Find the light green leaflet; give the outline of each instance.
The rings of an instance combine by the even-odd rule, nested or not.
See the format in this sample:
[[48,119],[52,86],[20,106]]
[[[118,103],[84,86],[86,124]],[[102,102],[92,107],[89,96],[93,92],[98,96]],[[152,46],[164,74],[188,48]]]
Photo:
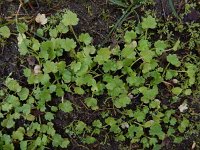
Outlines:
[[77,17],[77,14],[73,13],[72,11],[68,10],[63,16],[62,23],[66,26],[73,25],[77,25],[79,20]]
[[153,18],[153,17],[149,15],[147,18],[143,18],[142,24],[142,28],[145,29],[152,29],[156,28],[157,23],[156,22],[155,18]]
[[4,26],[0,28],[0,35],[4,38],[9,38],[11,33],[10,34],[10,29],[6,26]]

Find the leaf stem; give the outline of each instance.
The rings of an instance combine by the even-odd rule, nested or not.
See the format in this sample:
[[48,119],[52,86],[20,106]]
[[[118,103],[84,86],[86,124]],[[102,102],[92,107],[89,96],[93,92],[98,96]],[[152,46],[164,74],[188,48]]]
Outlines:
[[69,27],[74,36],[76,40],[79,44],[80,46],[80,43],[76,34],[72,26],[70,25]]
[[146,29],[145,34],[145,41],[147,39],[148,29]]
[[143,58],[141,57],[139,58],[132,63],[131,66],[131,67],[137,62]]

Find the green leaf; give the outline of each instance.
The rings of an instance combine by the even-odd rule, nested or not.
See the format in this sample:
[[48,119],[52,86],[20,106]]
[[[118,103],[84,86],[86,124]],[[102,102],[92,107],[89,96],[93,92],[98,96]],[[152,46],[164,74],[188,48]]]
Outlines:
[[192,94],[192,90],[190,89],[186,89],[184,92],[185,96],[186,94],[187,96]]
[[125,85],[123,81],[117,76],[116,75],[113,79],[112,77],[110,78],[109,76],[107,80],[104,76],[104,80],[109,83],[106,84],[106,88],[108,89],[108,94],[111,96],[116,97],[123,93],[124,94],[128,93],[127,92],[125,88]]
[[31,110],[31,105],[29,104],[23,104],[23,106],[21,108],[23,113],[26,115],[30,114]]
[[5,91],[1,89],[0,92],[0,97],[3,97],[5,95]]
[[74,90],[75,93],[81,95],[82,95],[86,92],[80,87],[75,87]]
[[105,122],[106,124],[111,126],[116,125],[117,121],[112,117],[109,117],[105,119]]
[[76,61],[73,62],[70,64],[71,68],[75,73],[81,69],[81,64],[82,66],[81,62],[74,62]]
[[60,146],[62,147],[60,148],[67,148],[70,143],[70,142],[67,138],[63,138],[63,140]]
[[63,71],[62,78],[63,79],[65,83],[69,83],[72,79],[72,75],[70,71],[66,69]]
[[175,51],[177,51],[180,45],[180,40],[178,39],[172,49]]
[[132,43],[130,42],[134,39],[136,39],[137,35],[136,36],[136,32],[132,31],[126,31],[124,37],[126,43]]
[[42,137],[42,139],[41,140],[44,145],[46,145],[48,141],[48,137],[47,136],[43,134]]
[[60,134],[56,134],[51,138],[53,138],[52,141],[52,145],[55,147],[59,147],[62,143],[63,139]]
[[171,127],[169,127],[167,133],[168,136],[172,136],[176,131]]
[[117,68],[117,63],[116,62],[112,60],[109,60],[103,64],[103,71],[106,73],[110,71],[115,71],[119,68]]
[[46,61],[49,57],[49,51],[52,51],[53,49],[53,42],[51,41],[44,41],[41,43],[39,55],[40,58],[44,58]]
[[143,143],[143,148],[149,148],[149,142],[147,138],[145,137],[144,136],[141,140],[142,145]]
[[10,104],[14,107],[16,107],[20,106],[19,98],[13,95],[9,95],[11,94],[7,95],[6,101],[5,102]]
[[65,96],[64,95],[64,92],[62,88],[62,85],[61,84],[57,84],[57,87],[55,93],[56,91],[56,96],[61,97]]
[[25,88],[22,88],[20,92],[17,93],[20,98],[20,100],[26,100],[28,98],[29,94],[29,89]]
[[165,41],[159,40],[155,42],[154,45],[155,46],[157,55],[161,55],[167,47],[167,43],[166,45]]
[[68,27],[66,27],[62,22],[60,23],[56,26],[57,31],[64,34],[68,32],[69,31]]
[[32,43],[32,48],[34,51],[38,51],[40,47],[40,43],[37,39],[33,38],[32,41],[33,45]]
[[163,81],[163,79],[160,72],[156,71],[152,71],[152,72],[148,74],[152,77],[153,77],[153,78],[150,83],[152,84],[150,85],[157,85]]
[[126,82],[127,80],[127,84],[128,82],[130,86],[134,86],[139,87],[139,86],[144,84],[145,83],[145,79],[143,77],[139,76],[134,76],[137,74],[133,75],[129,77],[127,77]]
[[0,114],[0,118],[4,118],[4,116],[1,112]]
[[44,117],[45,117],[46,120],[50,121],[54,119],[54,114],[50,112],[46,112]]
[[45,85],[49,83],[50,78],[49,74],[45,73],[46,74],[39,74],[37,80],[43,85]]
[[83,48],[84,53],[87,57],[89,54],[94,54],[96,52],[96,48],[93,46],[87,45],[87,46]]
[[55,106],[51,106],[51,111],[53,112],[57,112],[58,110],[59,109]]
[[133,139],[135,137],[135,133],[137,128],[135,125],[131,125],[128,129],[127,137],[131,139]]
[[147,128],[151,127],[154,123],[154,121],[152,120],[148,120],[150,121],[145,122],[144,127]]
[[55,63],[51,61],[46,61],[46,64],[45,62],[43,66],[45,67],[43,69],[45,73],[52,73],[50,72],[56,73],[58,71],[56,63]]
[[141,101],[143,101],[145,103],[149,103],[149,100],[154,100],[155,98],[158,94],[158,88],[159,87],[155,86],[151,89],[146,88],[148,87],[140,87],[139,90],[143,95],[143,98],[142,96]]
[[101,48],[101,49],[97,51],[97,54],[95,58],[94,57],[94,61],[99,63],[101,65],[105,62],[109,60],[111,53],[111,52],[109,48]]
[[44,34],[44,30],[40,28],[38,28],[36,32],[38,35],[39,36],[43,37]]
[[87,45],[91,44],[92,40],[92,36],[91,38],[90,35],[87,33],[81,33],[83,34],[79,35],[79,41],[85,43],[83,44]]
[[172,90],[172,93],[176,95],[178,95],[182,93],[182,88],[178,87],[174,87]]
[[21,141],[20,144],[20,149],[23,150],[27,150],[27,148],[28,142],[26,141]]
[[114,105],[118,108],[126,107],[127,105],[131,103],[131,99],[126,95],[120,95],[120,97],[114,100]]
[[161,141],[162,140],[165,138],[165,134],[162,130],[162,128],[160,124],[158,123],[154,123],[150,128],[149,132],[151,136],[152,134],[152,136],[157,135]]
[[174,141],[174,143],[181,143],[183,141],[183,137],[179,137],[175,136]]
[[125,141],[126,139],[124,135],[120,135],[114,138],[116,139],[114,140],[119,141]]
[[136,139],[138,139],[142,136],[144,135],[143,127],[141,126],[139,126],[135,128],[136,134]]
[[[156,145],[158,141],[157,138],[150,138],[149,143],[151,145]],[[154,148],[153,150],[155,150]]]
[[139,122],[143,122],[146,117],[146,113],[142,112],[144,111],[136,110],[138,111],[135,111],[133,115],[135,119]]
[[6,103],[4,104],[2,104],[1,107],[2,111],[7,111],[8,112],[13,108],[12,104]]
[[187,74],[189,78],[189,86],[191,86],[195,83],[196,79],[196,74],[198,70],[196,65],[191,63],[185,63],[185,65],[187,69]]
[[92,124],[93,126],[98,128],[102,128],[102,124],[100,120],[94,120]]
[[120,127],[118,125],[114,125],[110,127],[110,132],[112,132],[116,134],[119,134],[121,131]]
[[22,141],[24,138],[25,129],[22,127],[21,127],[16,130],[18,131],[14,131],[12,134],[12,138],[16,140]]
[[66,100],[62,103],[60,103],[58,107],[59,107],[59,109],[67,113],[71,112],[72,111],[73,111],[72,103],[70,101]]
[[167,57],[167,61],[173,65],[177,67],[178,67],[182,64],[181,63],[178,58],[176,54],[169,54]]
[[182,119],[184,120],[182,120],[180,125],[178,126],[178,130],[182,133],[186,130],[187,126],[188,128],[190,123],[188,119],[184,118]]
[[49,90],[47,89],[42,89],[44,90],[38,89],[40,90],[39,93],[39,98],[41,101],[40,102],[50,101],[51,99],[51,94]]
[[58,31],[55,27],[55,29],[51,29],[49,30],[49,34],[52,38],[56,38],[58,35]]
[[152,29],[156,28],[157,23],[156,22],[155,18],[153,18],[153,17],[149,15],[147,18],[143,18],[142,24],[142,28],[145,29],[150,29],[148,28]]
[[0,35],[4,38],[9,38],[11,33],[10,34],[10,29],[6,26],[4,26],[0,28]]
[[28,25],[25,23],[17,23],[17,31],[20,33],[26,33],[24,32],[28,31]]
[[13,144],[14,143],[10,144],[7,144],[3,145],[3,150],[15,150],[15,148]]
[[62,48],[66,51],[70,51],[75,49],[77,45],[76,44],[76,43],[73,39],[67,38],[66,39],[61,42],[63,43],[60,43]]
[[8,128],[8,129],[12,128],[15,124],[15,123],[12,117],[9,115],[10,116],[6,116],[8,117],[2,121],[1,124],[2,126]]
[[130,59],[135,60],[135,57],[136,53],[134,49],[134,46],[133,48],[131,44],[129,45],[125,45],[124,49],[122,50],[121,55],[123,58],[127,58]]
[[85,101],[86,105],[92,109],[93,110],[97,110],[98,109],[97,100],[97,99],[90,97],[91,98],[86,98]]
[[144,61],[147,62],[151,62],[151,61],[155,55],[155,52],[150,50],[143,50],[145,51],[141,51],[140,54]]
[[[29,51],[28,47],[30,46],[31,41],[25,38],[26,39],[22,39],[20,43],[19,41],[18,44],[20,55],[26,55]],[[17,37],[19,38],[22,36]],[[19,35],[20,35],[20,34],[19,33]]]
[[77,14],[73,13],[73,12],[69,10],[67,11],[66,12],[63,16],[62,23],[66,26],[73,25],[71,26],[76,25],[77,25],[79,20],[77,16]]
[[148,40],[141,39],[138,43],[138,50],[143,51],[149,50],[150,46],[150,44]]
[[175,70],[167,70],[165,77],[167,81],[168,80],[172,79],[172,78],[177,76],[178,74],[179,73]]
[[165,113],[165,117],[163,119],[164,123],[169,123],[171,115],[175,113],[175,111],[173,110],[167,110]]
[[177,121],[176,118],[172,117],[170,121],[170,125],[174,126],[175,125]]
[[96,140],[94,137],[90,136],[86,136],[86,137],[82,139],[83,143],[89,144],[93,144]]
[[84,128],[85,130],[87,126],[86,125],[83,121],[78,121],[75,128],[76,134],[78,134],[78,135],[84,132]]
[[58,71],[62,73],[64,73],[66,66],[66,62],[64,61],[59,61],[57,64]]
[[160,107],[160,101],[157,99],[156,99],[150,103],[149,107],[151,108],[155,108],[159,109]]
[[22,88],[17,81],[12,78],[8,77],[7,76],[5,83],[5,84],[9,90],[16,92],[20,92]]

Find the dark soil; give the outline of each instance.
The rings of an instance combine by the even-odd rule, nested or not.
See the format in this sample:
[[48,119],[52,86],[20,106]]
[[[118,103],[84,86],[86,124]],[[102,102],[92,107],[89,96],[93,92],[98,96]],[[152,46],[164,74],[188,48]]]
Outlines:
[[[88,32],[94,39],[93,43],[97,46],[103,42],[108,35],[110,30],[110,26],[116,23],[117,19],[121,17],[121,10],[113,5],[108,4],[107,0],[56,0],[55,2],[51,2],[48,0],[37,0],[39,1],[32,0],[29,6],[27,3],[20,12],[21,17],[28,17],[28,20],[30,23],[38,12],[47,14],[49,16],[53,14],[57,11],[66,8],[71,10],[77,13],[80,20],[78,25],[75,29],[77,33]],[[20,65],[27,62],[27,60],[20,57],[19,56],[17,45],[17,41],[16,37],[13,32],[13,34],[5,43],[0,45],[0,88],[3,84],[4,79],[12,72],[12,77],[13,77],[23,83],[22,71],[23,67]],[[69,124],[71,120],[75,120],[78,119],[90,124],[92,120],[99,117],[100,111],[93,114],[86,109],[85,110],[84,106],[81,101],[82,97],[78,97],[73,95],[66,95],[67,99],[72,100],[80,107],[76,114],[73,114],[73,116],[66,115],[64,112],[58,111],[54,120],[54,126],[57,132],[64,136],[66,136],[64,132],[64,127]],[[18,1],[9,2],[3,1],[5,2],[0,2],[0,14],[1,18],[0,20],[0,24],[6,23],[6,20],[9,20],[9,24],[12,28],[14,17],[19,5]],[[104,150],[115,150],[119,149],[118,145],[111,136],[109,136],[106,144],[102,146],[99,142],[92,145],[88,148],[83,147],[76,142],[76,139],[71,139],[73,144],[70,149],[75,150],[95,149]],[[157,7],[155,8],[159,17],[163,18],[165,20],[168,16],[172,15],[171,11],[168,5],[168,0],[157,0]],[[191,149],[191,146],[195,137],[186,140],[182,143],[172,148],[170,140],[166,142],[166,149],[172,150],[187,150]],[[187,22],[193,21],[198,22],[200,21],[200,13],[196,10],[192,10],[191,13],[185,16],[184,21]],[[177,0],[175,3],[181,12],[181,8],[184,4],[183,0]],[[42,117],[44,114],[36,110],[32,112],[35,116],[39,115]],[[57,100],[55,99],[48,105],[57,105]],[[19,120],[17,124],[19,126],[24,124],[23,120]],[[100,138],[105,139],[106,133],[102,133]],[[168,98],[164,90],[163,89],[163,97]],[[109,38],[107,43],[111,43],[113,38]],[[133,149],[137,149],[139,145],[136,145]],[[14,26],[13,31],[14,33]]]

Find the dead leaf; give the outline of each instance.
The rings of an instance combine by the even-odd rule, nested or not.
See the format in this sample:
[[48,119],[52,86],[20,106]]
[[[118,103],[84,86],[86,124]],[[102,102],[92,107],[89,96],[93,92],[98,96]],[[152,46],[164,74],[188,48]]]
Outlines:
[[38,13],[35,19],[36,22],[42,25],[45,25],[47,23],[47,19],[45,15],[46,14],[42,14]]
[[41,70],[41,66],[39,65],[35,65],[34,70],[34,74],[37,75],[41,73],[42,71]]
[[193,141],[192,148],[192,150],[195,149],[196,145],[196,143],[197,142]]
[[27,59],[29,65],[34,66],[36,62],[36,59],[32,56],[28,56]]
[[179,112],[183,112],[188,109],[188,107],[187,103],[184,103],[182,104],[177,108],[181,111]]

